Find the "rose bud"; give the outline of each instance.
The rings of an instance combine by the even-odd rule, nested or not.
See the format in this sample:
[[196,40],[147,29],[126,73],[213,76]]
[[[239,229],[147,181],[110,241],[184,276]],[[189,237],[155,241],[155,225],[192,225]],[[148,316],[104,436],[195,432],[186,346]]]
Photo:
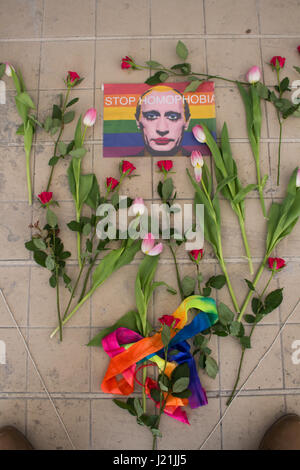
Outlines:
[[53,194],[54,193],[50,192],[45,191],[41,193],[38,196],[39,199],[42,204],[46,204],[50,202],[52,198]]
[[246,75],[246,79],[249,83],[253,84],[261,80],[262,75],[259,67],[257,66],[252,66],[248,71]]
[[69,83],[78,82],[76,81],[80,79],[80,77],[77,73],[72,71],[68,71],[67,81],[71,82]]
[[131,163],[129,161],[123,160],[122,163],[122,173],[127,173],[125,174],[130,175],[135,169],[136,171],[136,167]]
[[134,198],[133,204],[130,206],[129,211],[129,215],[137,216],[138,215],[143,215],[145,211],[146,207],[142,198],[136,198],[135,200]]
[[155,256],[160,254],[162,252],[163,248],[162,242],[155,245],[155,237],[151,234],[153,233],[148,233],[144,238],[141,247],[142,252],[147,255],[151,256]]
[[92,127],[95,124],[97,116],[97,111],[95,108],[91,108],[89,109],[88,109],[84,116],[83,121],[84,126],[88,127]]
[[174,316],[172,315],[162,315],[158,320],[162,325],[166,325],[170,327],[173,326],[174,329],[179,322],[181,320],[178,318],[174,318]]
[[196,249],[189,252],[189,255],[192,261],[196,261],[194,262],[199,263],[203,257],[204,250],[202,249],[200,249],[196,250]]
[[272,257],[268,258],[268,262],[269,268],[273,271],[279,271],[283,269],[286,266],[285,261],[284,259],[280,258],[270,258]]
[[197,125],[193,127],[192,131],[194,136],[197,141],[201,143],[205,143],[206,141],[206,137],[202,126],[201,125]]
[[15,70],[14,67],[10,64],[7,62],[5,62],[5,74],[9,77],[13,76],[12,75],[12,70],[16,71]]
[[300,186],[300,170],[299,168],[297,172],[296,183],[296,187],[299,188]]
[[286,60],[284,57],[279,56],[275,56],[271,59],[270,64],[275,68],[283,68]]
[[134,62],[132,58],[128,56],[124,57],[126,58],[122,58],[121,67],[123,69],[135,68],[134,67]]
[[106,185],[109,190],[114,190],[119,183],[115,178],[109,177],[106,180]]
[[172,160],[162,160],[157,162],[157,165],[160,171],[164,172],[164,171],[168,172],[169,171],[173,168],[173,164]]

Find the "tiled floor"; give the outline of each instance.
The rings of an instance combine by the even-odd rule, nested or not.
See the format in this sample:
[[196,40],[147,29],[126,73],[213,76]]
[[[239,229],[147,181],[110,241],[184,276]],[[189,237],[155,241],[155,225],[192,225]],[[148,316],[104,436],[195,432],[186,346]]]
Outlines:
[[[63,79],[68,70],[75,70],[86,78],[74,93],[81,98],[75,110],[79,113],[94,105],[101,114],[101,82],[137,82],[146,80],[147,72],[129,73],[120,70],[120,58],[130,54],[139,62],[152,59],[171,65],[176,59],[174,51],[178,39],[184,40],[190,51],[190,58],[196,70],[242,79],[249,66],[256,64],[263,68],[265,83],[273,85],[274,77],[267,62],[274,54],[287,57],[286,71],[293,80],[298,78],[292,66],[299,65],[300,57],[295,48],[300,44],[300,0],[1,0],[0,59],[21,68],[28,88],[38,108],[38,116],[43,117],[63,87]],[[0,176],[0,283],[60,414],[76,447],[84,449],[146,449],[151,447],[151,435],[138,427],[132,418],[113,404],[110,397],[102,393],[99,385],[109,361],[102,350],[90,349],[85,346],[100,328],[108,325],[127,310],[134,307],[134,282],[138,260],[124,268],[107,282],[105,289],[99,290],[67,327],[63,344],[49,338],[49,334],[56,321],[54,298],[44,271],[35,265],[24,245],[30,236],[29,224],[36,219],[40,211],[37,203],[30,209],[26,201],[25,164],[21,140],[15,133],[18,120],[14,103],[12,82],[5,78],[7,86],[6,105],[0,105],[0,141],[2,162]],[[292,363],[293,342],[300,339],[300,313],[298,309],[268,356],[250,380],[206,445],[206,449],[255,449],[267,427],[278,417],[288,411],[300,413],[300,366]],[[6,344],[6,365],[0,364],[0,425],[12,424],[24,431],[37,449],[69,449],[70,443],[42,387],[18,333],[1,300],[0,305],[0,340]],[[162,423],[163,438],[159,445],[161,449],[197,449],[224,412],[238,363],[239,349],[233,340],[220,338],[213,343],[214,357],[219,358],[220,372],[215,381],[203,376],[203,383],[208,390],[209,406],[190,412],[191,426],[187,427],[165,416]],[[300,223],[292,235],[279,246],[277,254],[287,259],[288,267],[273,282],[274,286],[284,286],[284,303],[255,332],[252,349],[247,354],[242,378],[246,377],[270,344],[299,297],[300,262]],[[275,187],[277,123],[272,107],[264,108],[261,157],[263,172],[272,175],[264,191],[268,203],[281,198],[290,173],[300,162],[300,120],[291,118],[285,127],[282,154],[282,183],[280,189]],[[217,127],[219,131],[226,119],[242,181],[246,183],[253,182],[255,176],[254,165],[247,138],[243,106],[236,88],[225,82],[216,82]],[[224,250],[239,302],[243,300],[246,290],[243,278],[249,276],[235,219],[226,202],[222,201]],[[88,135],[89,153],[85,158],[85,169],[95,171],[102,185],[106,176],[118,176],[117,161],[103,161],[101,154],[102,132],[100,122]],[[139,177],[125,187],[127,195],[144,197],[148,202],[156,198],[157,175],[154,170],[155,159],[145,158],[135,162]],[[246,205],[249,240],[256,267],[264,251],[265,226],[255,194],[251,193]],[[39,132],[36,136],[32,161],[34,176],[34,195],[43,190],[48,173],[47,162],[53,147],[46,134]],[[60,204],[60,218],[72,217],[73,209],[65,175],[66,166],[61,165],[57,172],[53,189]],[[152,308],[153,317],[171,313],[179,303],[178,297],[167,297],[163,291],[156,291]],[[184,171],[185,163],[177,160],[174,178],[181,201],[191,200],[193,195]],[[162,256],[157,277],[175,285],[176,279],[170,254],[166,250]],[[219,273],[208,246],[202,267],[205,276]],[[180,251],[181,274],[193,273],[193,268],[185,253]],[[65,244],[75,253],[75,240],[71,233],[63,230]],[[217,299],[231,303],[225,287]],[[74,128],[72,123],[66,130],[64,141],[71,139]],[[74,259],[69,262],[71,272],[75,265]],[[119,296],[116,302],[116,284]]]

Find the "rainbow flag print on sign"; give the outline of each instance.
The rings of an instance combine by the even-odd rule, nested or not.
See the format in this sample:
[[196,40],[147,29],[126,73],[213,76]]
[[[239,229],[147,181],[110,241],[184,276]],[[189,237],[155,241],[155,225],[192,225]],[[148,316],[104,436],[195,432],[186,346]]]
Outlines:
[[216,138],[215,100],[214,93],[214,82],[207,81],[202,83],[195,92],[183,93],[189,82],[165,83],[153,86],[145,84],[104,84],[103,139],[103,157],[159,156],[163,157],[174,156],[189,156],[193,150],[200,150],[203,155],[211,155],[207,146],[196,141],[191,130],[197,124],[205,123]]

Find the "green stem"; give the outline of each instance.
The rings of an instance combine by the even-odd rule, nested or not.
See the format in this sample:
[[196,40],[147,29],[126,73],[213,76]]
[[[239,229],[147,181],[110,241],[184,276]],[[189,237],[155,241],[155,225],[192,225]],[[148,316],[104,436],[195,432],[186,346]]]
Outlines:
[[181,298],[183,301],[185,297],[183,291],[181,283],[180,275],[175,252],[172,247],[171,242],[168,242],[168,245],[173,257],[174,262],[176,271],[176,274],[178,286],[180,293]]
[[282,122],[279,115],[279,112],[277,112],[278,119],[280,128],[279,138],[278,153],[278,160],[277,177],[277,186],[279,186],[280,182],[280,175],[281,157],[281,151],[282,133]]
[[[169,391],[168,393],[165,400],[164,399],[164,404],[162,403],[163,401],[163,393],[161,389],[160,391],[160,409],[157,422],[156,424],[156,428],[159,429],[160,419],[166,405],[169,394]],[[167,363],[168,349],[169,345],[168,343],[164,349],[165,355],[164,367],[161,375],[164,376]],[[155,450],[157,441],[157,436],[153,436],[153,439],[152,450]]]
[[253,265],[250,251],[249,247],[246,233],[245,228],[245,223],[241,213],[240,214],[239,216],[238,216],[243,240],[245,249],[247,256],[249,267],[249,268],[251,275],[254,273]]
[[198,290],[200,295],[202,295],[201,284],[200,279],[199,281],[200,271],[199,264],[197,263],[196,262],[197,276]]
[[264,218],[267,218],[267,214],[265,204],[263,193],[263,190],[261,182],[260,159],[259,161],[259,150],[258,148],[256,153],[255,160],[255,161],[257,177],[258,188],[261,206]]
[[143,376],[142,381],[143,385],[142,396],[142,402],[143,410],[144,414],[145,414],[147,410],[146,395],[145,384],[147,376],[147,372],[145,366],[143,369]]
[[62,341],[62,323],[60,311],[60,307],[59,292],[59,280],[58,271],[58,267],[56,264],[56,299],[57,305],[58,321],[59,325],[60,341]]
[[83,271],[84,266],[83,264],[80,270],[79,274],[76,281],[71,293],[69,301],[64,313],[63,318],[64,320],[69,310],[72,300],[76,291],[79,281],[81,277],[81,275]]
[[27,179],[28,197],[28,201],[29,205],[32,205],[32,191],[31,180],[30,161],[30,152],[26,152],[26,171]]
[[[237,321],[241,322],[246,309],[253,293],[253,292],[250,288],[249,291],[244,302],[239,315]],[[255,278],[253,282],[253,285],[255,288],[263,272],[266,262],[268,258],[269,254],[267,253],[264,258],[257,273]]]

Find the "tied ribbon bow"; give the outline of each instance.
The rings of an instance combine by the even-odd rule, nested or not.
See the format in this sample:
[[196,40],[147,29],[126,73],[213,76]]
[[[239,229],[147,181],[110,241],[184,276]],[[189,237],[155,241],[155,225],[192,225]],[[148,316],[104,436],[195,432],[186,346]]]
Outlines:
[[[207,404],[206,392],[202,387],[198,376],[194,359],[190,352],[190,347],[186,340],[192,337],[216,323],[218,315],[214,299],[195,295],[187,298],[183,301],[173,314],[174,319],[179,319],[177,326],[178,332],[171,331],[172,338],[169,344],[169,351],[175,349],[179,352],[172,356],[172,361],[179,363],[187,362],[190,370],[190,380],[189,387],[191,394],[189,399],[183,399],[169,395],[165,408],[165,412],[176,419],[188,423],[186,414],[179,408],[189,403],[192,409]],[[135,372],[137,363],[142,363],[148,360],[157,364],[160,370],[164,369],[164,348],[161,337],[161,332],[155,334],[151,337],[144,338],[139,334],[126,328],[120,327],[102,339],[104,349],[111,358],[107,371],[101,385],[102,390],[107,393],[129,395],[134,391]],[[192,308],[196,308],[200,311],[190,323],[186,326],[188,311]],[[165,372],[169,377],[176,366],[175,362],[167,362]],[[149,396],[150,392],[147,386],[146,391]],[[121,379],[117,379],[117,375],[122,375]]]

